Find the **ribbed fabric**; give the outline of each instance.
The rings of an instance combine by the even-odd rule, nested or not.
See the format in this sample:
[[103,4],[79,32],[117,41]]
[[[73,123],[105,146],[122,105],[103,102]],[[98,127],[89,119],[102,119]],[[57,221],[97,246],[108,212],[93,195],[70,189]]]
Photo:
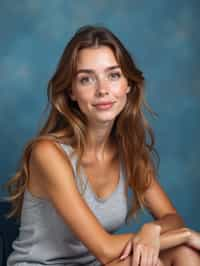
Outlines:
[[[33,196],[27,189],[24,194],[24,199],[22,208],[21,223],[18,237],[12,244],[13,250],[7,261],[7,266],[28,266],[51,265],[55,266],[76,265],[84,265],[99,266],[101,264],[94,255],[89,252],[87,248],[72,232],[62,218],[56,211],[51,202],[46,199],[40,198]],[[87,177],[82,172],[83,182],[87,185],[83,195],[84,199],[101,224],[107,232],[113,233],[117,230],[124,224],[128,209],[128,203],[124,191],[125,178],[123,168],[121,162],[120,169],[120,178],[116,189],[110,196],[104,199],[99,198],[93,191],[91,187],[87,181]],[[81,192],[80,182],[80,176],[77,175],[76,170],[77,159],[76,156],[71,156],[72,147],[65,144],[60,144],[68,155],[71,161],[75,175],[78,190]]]

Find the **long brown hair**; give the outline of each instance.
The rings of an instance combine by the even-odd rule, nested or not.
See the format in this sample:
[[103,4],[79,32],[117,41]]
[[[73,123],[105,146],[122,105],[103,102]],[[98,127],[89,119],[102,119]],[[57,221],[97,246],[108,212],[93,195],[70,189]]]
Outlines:
[[[54,74],[48,83],[48,103],[46,108],[50,108],[49,116],[35,138],[28,142],[24,149],[23,155],[19,163],[19,167],[15,175],[7,182],[6,186],[10,195],[9,200],[12,204],[12,209],[8,216],[20,217],[22,206],[24,192],[26,188],[29,176],[29,161],[32,148],[36,143],[42,139],[50,139],[54,141],[65,142],[68,138],[68,144],[73,145],[78,155],[78,173],[80,169],[81,160],[85,147],[87,124],[86,118],[79,108],[76,102],[70,100],[70,90],[76,69],[78,52],[82,49],[96,46],[105,45],[111,48],[131,89],[128,95],[126,104],[123,110],[116,118],[111,132],[111,136],[123,161],[126,177],[126,195],[128,198],[128,186],[132,191],[132,204],[127,217],[136,216],[137,211],[145,206],[144,193],[149,187],[153,178],[157,176],[157,171],[154,154],[158,160],[159,157],[154,147],[154,137],[153,132],[144,115],[143,107],[152,114],[156,114],[150,108],[146,102],[144,95],[144,78],[143,74],[136,66],[130,54],[120,41],[111,31],[104,27],[100,26],[87,25],[79,29],[74,35],[65,48]],[[62,136],[55,138],[54,133],[64,130],[66,133]]]

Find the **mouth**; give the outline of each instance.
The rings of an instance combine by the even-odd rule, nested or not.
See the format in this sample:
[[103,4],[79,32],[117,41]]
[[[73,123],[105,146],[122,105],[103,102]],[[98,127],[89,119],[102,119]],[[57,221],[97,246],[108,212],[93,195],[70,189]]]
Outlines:
[[102,103],[96,104],[94,105],[96,109],[101,110],[106,110],[112,108],[112,107],[114,104],[114,102],[104,102],[106,103]]

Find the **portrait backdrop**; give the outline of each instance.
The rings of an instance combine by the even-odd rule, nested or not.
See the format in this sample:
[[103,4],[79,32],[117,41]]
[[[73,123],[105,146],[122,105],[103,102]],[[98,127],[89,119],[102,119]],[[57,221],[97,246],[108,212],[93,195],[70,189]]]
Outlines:
[[[135,1],[131,0],[116,1],[96,0],[76,1],[54,0],[22,0],[18,1],[0,0],[0,120],[1,124],[0,139],[0,180],[1,184],[5,183],[15,172],[25,144],[34,136],[45,117],[43,113],[47,100],[47,84],[54,72],[65,45],[80,26],[91,24],[96,24],[107,27],[114,32],[129,50],[145,77],[145,92],[147,100],[152,108],[159,116],[154,119],[148,114],[149,121],[154,130],[156,139],[156,147],[160,156],[159,181],[188,226],[200,231],[200,213],[199,209],[200,197],[200,158],[199,154],[200,148],[200,52],[200,36],[199,32],[200,22],[199,14],[200,10],[200,2],[196,0],[175,0],[171,1],[161,0],[150,1],[146,0]],[[118,231],[127,232],[135,230],[143,223],[153,218],[146,212],[141,212],[140,220],[123,227]],[[2,190],[0,196],[6,195]]]

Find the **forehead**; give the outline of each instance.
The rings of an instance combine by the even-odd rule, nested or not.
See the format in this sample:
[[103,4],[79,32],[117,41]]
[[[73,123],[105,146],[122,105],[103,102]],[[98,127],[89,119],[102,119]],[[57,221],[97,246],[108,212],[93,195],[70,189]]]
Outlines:
[[118,65],[118,63],[114,53],[110,47],[106,46],[98,46],[100,47],[85,48],[81,49],[78,54],[77,59],[77,63],[76,68],[77,70],[85,68],[90,69],[99,70],[103,70],[109,66]]

